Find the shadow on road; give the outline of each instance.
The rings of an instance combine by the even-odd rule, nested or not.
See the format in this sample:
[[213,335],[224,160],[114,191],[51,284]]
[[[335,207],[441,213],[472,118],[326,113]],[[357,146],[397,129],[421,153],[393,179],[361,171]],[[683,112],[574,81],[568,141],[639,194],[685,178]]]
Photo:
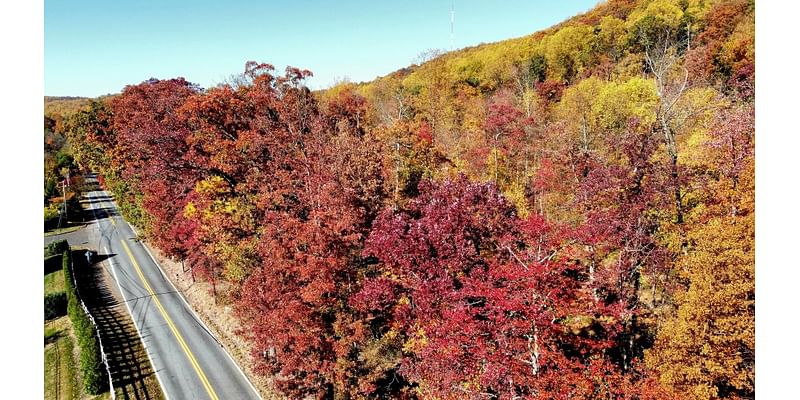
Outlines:
[[147,384],[146,379],[154,373],[135,328],[124,307],[114,296],[107,285],[113,284],[100,262],[114,256],[113,254],[95,254],[92,265],[88,265],[82,251],[78,251],[73,257],[77,280],[80,286],[81,296],[98,324],[105,352],[107,353],[114,386],[123,399],[156,399],[162,397],[156,382],[153,388],[154,377],[148,380],[152,383]]
[[118,211],[110,207],[103,207],[101,208],[95,208],[93,213],[92,210],[85,210],[84,215],[84,222],[89,223],[107,218],[114,216],[119,216]]
[[92,204],[96,203],[109,201],[113,201],[113,199],[111,196],[103,195],[101,196],[96,196],[89,199],[83,199],[82,202],[88,204]]

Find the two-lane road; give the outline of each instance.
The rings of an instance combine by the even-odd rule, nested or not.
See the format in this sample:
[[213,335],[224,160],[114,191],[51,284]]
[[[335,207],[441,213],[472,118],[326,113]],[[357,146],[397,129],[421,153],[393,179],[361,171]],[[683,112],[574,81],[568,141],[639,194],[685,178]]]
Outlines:
[[[143,245],[139,242],[130,226],[118,213],[116,205],[105,190],[88,192],[89,206],[96,219],[89,232],[89,241],[101,254],[110,256],[107,261],[131,316],[142,339],[165,396],[171,400],[192,399],[259,399],[260,397],[240,369],[198,318],[168,279]],[[87,176],[87,182],[93,182],[93,178]]]

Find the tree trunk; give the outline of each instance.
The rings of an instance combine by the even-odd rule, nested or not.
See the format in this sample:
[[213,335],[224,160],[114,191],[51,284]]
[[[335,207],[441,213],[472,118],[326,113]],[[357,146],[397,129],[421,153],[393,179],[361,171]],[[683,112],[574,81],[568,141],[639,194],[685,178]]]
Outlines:
[[675,155],[671,155],[671,176],[673,184],[673,190],[674,198],[676,209],[676,220],[678,224],[683,224],[683,213],[681,195],[681,191],[678,172],[677,158],[677,154],[673,154]]
[[400,156],[400,145],[399,140],[395,143],[395,190],[394,199],[396,203],[399,198],[400,171],[400,165],[401,161]]
[[671,166],[671,178],[673,189],[673,194],[676,211],[676,220],[678,224],[683,224],[683,213],[681,197],[681,192],[678,168],[678,154],[677,145],[675,141],[674,133],[670,129],[668,123],[662,115],[661,119],[661,123],[665,141],[667,145],[667,149],[670,157]]
[[495,135],[494,138],[494,144],[493,149],[495,165],[494,166],[494,180],[495,184],[498,184],[498,152],[497,148],[498,136],[500,135]]
[[214,300],[214,304],[217,305],[217,295],[216,282],[216,278],[213,273],[213,268],[212,270],[212,278],[211,276],[212,289]]

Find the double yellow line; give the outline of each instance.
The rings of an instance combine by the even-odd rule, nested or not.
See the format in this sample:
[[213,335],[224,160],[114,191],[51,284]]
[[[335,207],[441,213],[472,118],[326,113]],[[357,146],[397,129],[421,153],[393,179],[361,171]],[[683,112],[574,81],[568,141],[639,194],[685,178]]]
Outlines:
[[199,377],[210,397],[214,400],[219,399],[207,378],[181,335],[168,315],[144,276],[141,269],[124,240],[120,241],[132,262],[138,274],[162,316],[177,339],[179,343]]

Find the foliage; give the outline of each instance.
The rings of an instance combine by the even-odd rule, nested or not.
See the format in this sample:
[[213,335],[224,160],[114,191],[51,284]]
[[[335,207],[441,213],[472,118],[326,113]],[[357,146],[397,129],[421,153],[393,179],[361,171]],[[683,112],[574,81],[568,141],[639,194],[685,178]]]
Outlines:
[[52,204],[44,206],[44,224],[45,230],[56,227],[60,216],[62,211],[62,207],[57,204]]
[[730,109],[723,112],[705,146],[708,151],[706,161],[712,179],[707,183],[712,189],[712,194],[704,207],[698,207],[687,233],[688,251],[678,261],[676,267],[678,278],[685,284],[676,295],[677,309],[659,332],[654,348],[648,353],[647,362],[659,371],[661,381],[677,390],[690,392],[697,398],[753,397],[754,393],[755,319],[755,260],[754,231],[755,227],[754,200],[755,195],[753,143],[754,124],[752,107]]
[[[373,319],[386,321],[378,334],[403,337],[403,359],[398,371],[419,386],[417,390],[422,397],[460,398],[479,398],[490,394],[505,397],[561,393],[573,397],[588,396],[609,385],[616,386],[626,381],[622,376],[614,376],[612,363],[595,358],[604,352],[621,329],[619,310],[591,299],[569,259],[559,259],[558,229],[549,226],[538,216],[518,221],[511,205],[490,185],[470,184],[463,176],[454,181],[424,184],[418,197],[403,211],[386,210],[376,222],[365,249],[366,255],[375,257],[381,263],[358,295],[350,301]],[[607,381],[592,375],[604,370]]]
[[67,240],[57,240],[59,241],[54,241],[50,243],[44,247],[44,257],[46,258],[55,255],[60,255],[65,252],[69,250],[69,245]]

